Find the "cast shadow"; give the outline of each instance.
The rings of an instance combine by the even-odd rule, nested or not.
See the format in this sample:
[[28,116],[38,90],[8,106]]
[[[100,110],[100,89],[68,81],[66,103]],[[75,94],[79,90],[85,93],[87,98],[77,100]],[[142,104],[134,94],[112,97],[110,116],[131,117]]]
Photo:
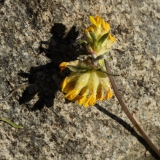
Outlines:
[[98,110],[102,112],[114,120],[121,125],[127,130],[135,137],[136,137],[139,142],[147,149],[145,150],[148,150],[153,157],[157,160],[160,158],[153,150],[143,138],[133,129],[130,125],[120,118],[108,111],[104,108],[100,106],[97,104],[95,106]]
[[[0,0],[0,9],[1,9],[5,2],[5,0]],[[2,11],[2,16],[4,14]]]
[[38,96],[38,100],[33,106],[30,110],[41,110],[44,106],[49,107],[53,106],[56,92],[60,89],[59,87],[61,82],[69,71],[67,70],[60,74],[59,65],[62,61],[63,62],[71,61],[76,59],[78,55],[77,51],[79,47],[76,43],[76,39],[78,36],[79,32],[77,31],[75,26],[72,27],[69,32],[65,35],[66,28],[63,24],[57,23],[51,28],[50,34],[51,32],[52,36],[49,42],[45,41],[42,41],[39,48],[39,54],[42,54],[47,57],[51,60],[51,62],[45,65],[40,66],[36,67],[31,67],[29,74],[22,71],[18,74],[18,75],[26,79],[27,77],[28,84],[32,84],[26,88],[22,95],[19,99],[19,104],[23,104],[30,101],[36,96]]
[[0,0],[0,4],[4,4],[5,0]]

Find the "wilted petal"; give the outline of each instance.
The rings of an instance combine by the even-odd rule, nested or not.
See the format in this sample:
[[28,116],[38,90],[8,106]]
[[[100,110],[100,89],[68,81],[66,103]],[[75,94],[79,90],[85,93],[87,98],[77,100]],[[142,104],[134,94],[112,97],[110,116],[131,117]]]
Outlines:
[[67,66],[68,62],[62,62],[59,66],[59,67],[61,71],[62,72]]

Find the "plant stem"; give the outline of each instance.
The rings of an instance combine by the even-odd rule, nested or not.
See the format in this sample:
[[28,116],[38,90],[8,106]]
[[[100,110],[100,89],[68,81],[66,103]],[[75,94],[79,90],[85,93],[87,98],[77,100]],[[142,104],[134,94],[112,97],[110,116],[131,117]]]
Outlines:
[[[138,131],[144,139],[148,144],[160,158],[160,152],[157,148],[152,142],[148,136],[147,136],[143,130],[136,121],[133,117],[124,103],[119,93],[118,89],[116,85],[113,77],[111,76],[113,75],[108,75],[111,83],[112,85],[112,87],[117,98],[123,110],[129,119],[133,124]],[[105,64],[107,72],[111,73],[111,71],[108,63],[106,59],[104,60],[105,62]]]

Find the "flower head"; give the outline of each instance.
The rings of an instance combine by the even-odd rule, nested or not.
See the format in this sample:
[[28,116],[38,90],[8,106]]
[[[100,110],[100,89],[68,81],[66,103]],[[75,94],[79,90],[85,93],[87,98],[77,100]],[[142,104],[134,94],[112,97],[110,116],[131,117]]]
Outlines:
[[98,16],[94,17],[90,16],[90,22],[93,24],[85,29],[86,39],[86,47],[89,53],[94,57],[96,57],[100,55],[104,54],[108,52],[112,45],[115,41],[116,40],[115,37],[112,36],[110,32],[110,25]]
[[[81,73],[82,68],[74,66],[77,68],[79,68],[79,72],[71,72],[71,74],[64,79],[61,85],[62,89],[63,92],[66,93],[65,98],[72,101],[76,102],[80,105],[82,105],[85,107],[87,107],[95,104],[97,100],[101,100],[106,99],[106,100],[112,97],[113,96],[113,92],[112,92],[108,76],[104,72],[97,70],[93,69],[89,69],[89,70],[84,72],[84,69]],[[74,63],[75,62],[68,62],[68,66],[70,67],[70,63],[72,63],[72,68]],[[64,68],[63,66],[64,62],[60,64],[60,68]]]
[[88,31],[93,31],[91,32],[96,31],[98,30],[102,32],[107,33],[110,31],[110,25],[98,16],[95,17],[95,18],[91,16],[90,17],[90,22],[94,25],[89,26],[85,31],[87,32]]

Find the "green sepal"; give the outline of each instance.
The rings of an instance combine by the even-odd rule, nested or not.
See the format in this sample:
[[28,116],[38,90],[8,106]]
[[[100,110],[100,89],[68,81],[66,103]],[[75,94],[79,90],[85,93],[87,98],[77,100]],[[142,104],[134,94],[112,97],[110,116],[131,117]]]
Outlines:
[[1,120],[9,124],[13,127],[18,129],[19,128],[23,128],[23,126],[18,125],[9,120],[5,118],[0,118],[0,120]]
[[84,72],[88,71],[88,68],[87,67],[77,66],[67,65],[68,68],[73,72]]
[[116,74],[109,73],[101,68],[97,66],[92,66],[88,65],[88,66],[84,64],[83,64],[79,66],[77,66],[67,65],[67,66],[72,72],[83,73],[84,73],[90,70],[94,70],[102,72],[108,75],[114,76],[118,76],[120,75]]
[[99,39],[98,44],[101,45],[102,45],[103,42],[107,39],[108,35],[108,33],[105,34]]

